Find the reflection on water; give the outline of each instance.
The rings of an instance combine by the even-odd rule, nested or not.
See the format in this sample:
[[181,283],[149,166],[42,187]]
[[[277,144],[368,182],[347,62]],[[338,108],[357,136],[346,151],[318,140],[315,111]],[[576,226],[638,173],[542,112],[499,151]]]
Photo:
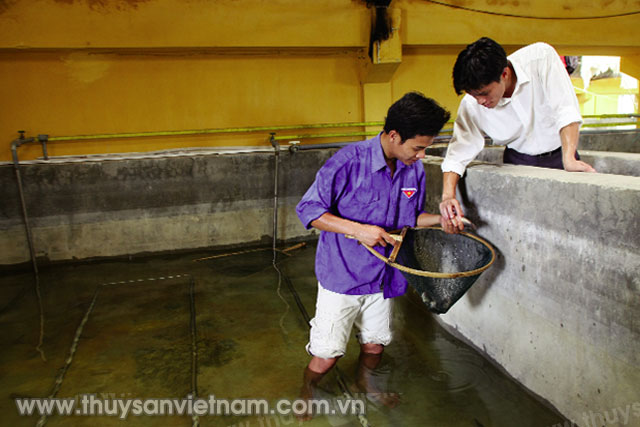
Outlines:
[[[0,405],[4,425],[33,426],[39,420],[37,416],[19,417],[14,398],[49,396],[82,320],[87,313],[97,286],[103,283],[125,282],[101,288],[79,339],[76,352],[56,396],[72,397],[93,392],[99,398],[184,398],[196,387],[198,396],[222,399],[261,398],[274,404],[280,399],[297,399],[309,357],[304,350],[309,329],[301,313],[301,307],[313,316],[317,286],[313,270],[315,249],[312,244],[287,256],[279,255],[279,266],[298,296],[298,302],[284,283],[278,292],[279,275],[272,265],[273,254],[268,250],[193,262],[211,253],[186,254],[42,268],[41,279],[45,319],[44,349],[48,361],[43,363],[35,349],[39,334],[39,317],[31,273],[6,272],[0,275],[2,350],[0,354]],[[338,366],[318,383],[313,395],[330,399],[343,398],[346,394],[367,401],[365,417],[322,415],[303,423],[291,415],[231,416],[218,415],[198,417],[202,426],[359,426],[367,423],[374,426],[550,426],[565,420],[538,402],[469,347],[442,331],[417,298],[396,298],[394,321],[394,341],[378,360],[360,358],[358,343],[354,336]],[[120,425],[124,422],[115,417],[50,416],[45,425]],[[149,426],[189,426],[194,422],[190,416],[127,417],[127,424]],[[147,280],[182,273],[194,278],[193,308],[187,276],[164,280]],[[192,364],[191,316],[194,316],[197,365]]]

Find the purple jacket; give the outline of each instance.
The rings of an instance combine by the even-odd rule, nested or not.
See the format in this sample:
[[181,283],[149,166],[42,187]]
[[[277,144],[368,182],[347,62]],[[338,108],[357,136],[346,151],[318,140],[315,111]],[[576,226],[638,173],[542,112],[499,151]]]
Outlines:
[[[328,160],[318,172],[314,182],[297,206],[298,217],[307,229],[311,228],[311,222],[328,212],[340,217],[361,223],[379,226],[389,231],[416,225],[417,216],[423,212],[425,196],[425,174],[423,165],[420,161],[408,166],[396,160],[396,171],[392,180],[390,170],[385,161],[379,135],[371,139],[351,144],[343,148]],[[399,271],[387,265],[374,256],[356,240],[348,239],[342,234],[322,231],[317,248],[315,270],[318,281],[327,289],[337,293],[353,295],[374,294],[383,289],[385,298],[403,295],[406,290],[406,281]],[[388,257],[392,249],[392,245],[374,247],[378,252]]]

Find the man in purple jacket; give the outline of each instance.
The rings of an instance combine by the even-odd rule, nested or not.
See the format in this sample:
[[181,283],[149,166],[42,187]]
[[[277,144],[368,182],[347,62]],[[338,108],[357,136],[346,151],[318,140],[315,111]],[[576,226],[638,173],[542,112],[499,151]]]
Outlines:
[[312,358],[305,372],[305,384],[314,384],[331,369],[344,353],[353,324],[359,329],[358,337],[362,356],[371,355],[378,361],[385,346],[391,342],[391,298],[405,294],[407,284],[401,273],[370,254],[359,242],[366,243],[388,257],[396,242],[387,231],[409,226],[428,226],[440,223],[440,215],[424,213],[425,193],[425,173],[421,160],[425,155],[425,151],[450,117],[449,113],[432,100],[416,92],[406,94],[389,108],[383,132],[371,139],[348,145],[331,157],[318,172],[314,182],[297,206],[297,214],[306,228],[315,228],[321,230],[316,256],[315,271],[319,283],[315,317],[311,321],[310,341],[306,348]]

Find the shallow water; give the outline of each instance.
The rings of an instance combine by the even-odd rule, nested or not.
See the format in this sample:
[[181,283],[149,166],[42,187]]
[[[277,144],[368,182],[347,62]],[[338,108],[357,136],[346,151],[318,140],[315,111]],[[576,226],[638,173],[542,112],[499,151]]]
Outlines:
[[[55,396],[65,398],[95,393],[96,398],[183,398],[196,389],[198,396],[225,399],[258,398],[274,403],[280,399],[296,399],[300,393],[304,368],[310,359],[304,349],[309,331],[302,310],[313,316],[316,286],[313,268],[315,246],[309,245],[287,257],[280,255],[278,264],[282,275],[272,266],[272,251],[266,250],[196,262],[211,253],[196,253],[43,268],[40,274],[44,312],[44,362],[35,349],[40,332],[37,302],[31,273],[3,273],[0,277],[0,332],[3,345],[0,354],[0,407],[3,425],[36,425],[39,416],[18,416],[14,398],[49,396],[66,363],[81,320],[87,317],[74,354]],[[416,299],[405,296],[395,299],[394,339],[375,370],[364,369],[359,362],[357,341],[353,338],[338,367],[321,381],[315,397],[332,399],[343,396],[345,391],[358,398],[367,398],[365,385],[384,394],[369,394],[365,417],[319,415],[304,424],[290,415],[242,416],[204,416],[197,419],[202,426],[361,426],[521,426],[550,427],[565,420],[531,396],[466,345],[446,333]],[[54,415],[43,420],[49,426],[139,425],[188,426],[195,420],[188,416],[128,416],[125,422],[115,417],[65,416]],[[193,375],[192,345],[197,349],[197,375]],[[296,303],[290,284],[300,299]]]

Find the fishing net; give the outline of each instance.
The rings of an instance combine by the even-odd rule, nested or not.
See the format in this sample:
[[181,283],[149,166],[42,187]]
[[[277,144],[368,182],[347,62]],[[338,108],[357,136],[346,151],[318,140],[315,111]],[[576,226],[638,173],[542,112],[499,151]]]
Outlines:
[[488,242],[470,233],[448,234],[438,227],[408,228],[403,231],[403,237],[396,257],[391,256],[394,260],[384,257],[372,249],[371,253],[402,272],[408,282],[418,293],[429,310],[439,314],[446,313],[455,302],[459,300],[478,278],[495,260],[495,251]]

